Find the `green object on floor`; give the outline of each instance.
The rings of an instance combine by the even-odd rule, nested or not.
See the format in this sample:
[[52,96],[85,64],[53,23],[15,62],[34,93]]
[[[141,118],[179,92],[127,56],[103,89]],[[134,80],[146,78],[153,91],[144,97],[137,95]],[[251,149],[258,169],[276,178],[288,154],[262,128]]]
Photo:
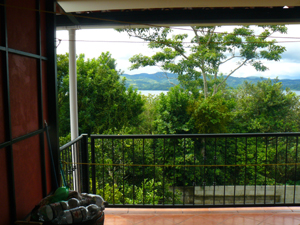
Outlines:
[[56,189],[55,193],[51,196],[50,203],[58,202],[67,200],[69,193],[69,187],[67,187],[63,186],[65,187],[60,187]]

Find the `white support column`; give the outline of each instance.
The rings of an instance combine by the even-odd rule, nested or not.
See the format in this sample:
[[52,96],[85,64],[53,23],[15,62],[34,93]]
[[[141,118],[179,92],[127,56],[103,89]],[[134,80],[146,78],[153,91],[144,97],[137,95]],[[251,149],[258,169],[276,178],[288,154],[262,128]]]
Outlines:
[[[71,136],[71,140],[72,140],[76,139],[79,135],[78,124],[78,116],[77,95],[77,81],[76,60],[76,29],[69,29],[69,86],[70,108],[70,118]],[[73,170],[73,181],[74,189],[75,191],[79,191],[79,176],[78,169],[74,169],[76,170]],[[73,163],[77,163],[78,161],[78,153],[77,146],[73,144],[72,151],[72,161]],[[75,167],[78,168],[77,164],[73,164],[73,168]]]

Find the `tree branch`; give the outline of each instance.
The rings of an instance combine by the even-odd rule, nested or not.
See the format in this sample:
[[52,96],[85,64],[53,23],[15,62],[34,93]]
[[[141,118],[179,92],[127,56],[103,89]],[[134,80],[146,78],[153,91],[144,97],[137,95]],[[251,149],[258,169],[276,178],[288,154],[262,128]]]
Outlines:
[[182,55],[187,61],[188,59],[188,58],[183,52],[183,51],[174,46],[170,46],[168,47],[173,47],[176,51],[180,53],[181,57]]
[[216,84],[217,78],[217,71],[215,71],[214,76],[214,82],[213,95],[215,95],[217,91],[216,92],[217,88]]
[[213,32],[209,31],[209,38],[206,44],[206,48],[210,42],[214,32],[215,28],[215,26],[212,30],[212,31]]
[[145,38],[139,35],[135,32],[133,33],[135,34],[130,34],[127,30],[127,32],[129,36],[138,38],[142,40],[147,41],[158,43],[164,44],[166,46],[172,48],[178,52],[179,52],[179,54],[185,58],[187,61],[188,59],[188,58],[184,53],[182,50],[177,47],[172,45],[171,43],[165,42],[161,42],[154,40],[156,39],[149,38]]
[[217,87],[215,91],[215,93],[216,93],[220,86],[224,84],[229,77],[230,76],[236,71],[244,65],[249,59],[247,59],[236,68],[229,73],[226,77]]
[[200,47],[200,39],[198,34],[197,31],[194,26],[191,26],[191,27],[193,30],[195,34],[197,41],[197,42]]
[[[173,85],[174,86],[176,86],[176,84],[170,81],[170,79],[167,74],[167,72],[163,71],[165,72],[163,72],[165,77],[168,79],[169,83]],[[157,65],[157,67],[158,67],[162,70],[164,70],[162,66]]]
[[239,57],[234,55],[230,58],[229,58],[224,61],[219,63],[218,65],[224,64],[225,63],[229,61],[234,58]]
[[164,72],[165,77],[168,79],[169,83],[173,85],[174,86],[176,86],[176,84],[170,81],[170,80],[166,72]]
[[203,81],[204,91],[204,96],[206,100],[208,96],[208,90],[207,83],[206,72],[204,62],[202,61],[200,65],[200,69],[202,70]]

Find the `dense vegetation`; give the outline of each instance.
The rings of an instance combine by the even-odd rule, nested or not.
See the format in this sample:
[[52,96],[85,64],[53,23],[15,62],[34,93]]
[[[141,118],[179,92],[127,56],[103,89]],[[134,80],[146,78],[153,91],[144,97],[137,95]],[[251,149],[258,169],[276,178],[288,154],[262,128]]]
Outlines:
[[[140,122],[138,117],[142,113],[144,101],[137,91],[129,87],[126,91],[125,80],[120,80],[120,71],[115,70],[116,64],[115,60],[111,57],[110,53],[106,52],[101,54],[97,59],[91,59],[85,60],[85,56],[82,54],[77,58],[78,106],[79,128],[80,133],[104,133],[108,131],[120,130],[121,128],[135,126]],[[59,110],[60,136],[66,136],[70,131],[69,108],[69,81],[68,68],[69,62],[68,55],[57,55],[58,81],[58,98]]]
[[[245,82],[235,90],[226,85],[227,78],[216,76],[218,69],[217,63],[224,59],[225,51],[230,51],[229,42],[221,49],[214,43],[203,48],[201,42],[232,40],[239,42],[238,35],[248,35],[249,41],[238,45],[244,55],[244,64],[248,63],[259,70],[265,70],[264,65],[258,61],[260,57],[278,61],[284,49],[274,43],[265,42],[264,38],[260,37],[262,52],[256,53],[257,48],[252,48],[257,38],[250,29],[246,27],[236,30],[234,35],[215,35],[212,28],[207,28],[209,32],[203,32],[202,40],[196,30],[202,31],[206,28],[194,27],[196,36],[193,40],[199,47],[187,58],[196,62],[199,56],[206,63],[202,72],[193,69],[195,65],[190,65],[188,60],[181,61],[181,69],[174,64],[175,57],[183,54],[180,43],[186,36],[173,36],[172,40],[166,38],[169,31],[156,28],[150,39],[150,47],[162,47],[162,53],[149,57],[133,56],[134,68],[161,61],[172,71],[180,73],[179,84],[170,88],[168,93],[157,96],[142,96],[131,88],[126,89],[124,80],[120,79],[121,72],[116,70],[116,63],[109,53],[102,53],[98,59],[84,59],[84,55],[80,55],[77,60],[78,82],[78,104],[80,133],[117,134],[168,134],[245,133],[298,132],[300,127],[299,117],[300,113],[299,97],[288,89],[284,90],[281,81],[266,79],[254,83]],[[295,150],[294,139],[279,139],[274,140],[245,138],[220,140],[189,138],[185,139],[158,139],[136,140],[132,139],[111,141],[111,140],[96,141],[96,162],[110,166],[96,165],[97,193],[102,194],[108,202],[121,203],[144,203],[148,204],[159,203],[180,203],[179,192],[173,193],[169,187],[182,186],[224,184],[255,184],[294,183],[294,173],[300,173],[292,168],[279,168],[275,170],[270,168],[267,173],[263,167],[248,168],[244,167],[234,168],[203,168],[199,169],[176,167],[142,167],[120,166],[140,163],[148,165],[153,164],[186,165],[210,163],[224,164],[267,163],[287,161],[296,157]],[[69,132],[68,83],[68,55],[58,55],[58,78],[60,133],[62,144]],[[266,36],[276,31],[285,32],[285,27],[279,26],[263,27]],[[148,29],[129,30],[144,36]],[[239,176],[239,182],[232,176],[233,170]],[[268,156],[264,153],[268,144]],[[264,52],[265,47],[269,47],[269,52]],[[213,148],[217,143],[220,148]],[[110,164],[121,164],[114,167]],[[283,174],[287,176],[282,180]]]

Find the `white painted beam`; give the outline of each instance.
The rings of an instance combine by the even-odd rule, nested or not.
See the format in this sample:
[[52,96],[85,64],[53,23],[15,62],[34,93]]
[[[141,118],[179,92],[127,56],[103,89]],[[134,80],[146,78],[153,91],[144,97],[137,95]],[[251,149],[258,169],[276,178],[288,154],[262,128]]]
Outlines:
[[[72,140],[76,139],[79,135],[78,124],[78,115],[77,92],[77,82],[76,59],[76,41],[72,41],[72,40],[76,40],[76,29],[69,29],[69,88],[70,110],[70,118],[71,136],[71,140]],[[72,162],[72,166],[78,168],[77,161],[78,163],[78,150],[77,145],[73,145],[72,148]],[[74,169],[76,170],[73,170],[73,181],[74,189],[75,191],[79,191],[79,176],[78,169]]]

